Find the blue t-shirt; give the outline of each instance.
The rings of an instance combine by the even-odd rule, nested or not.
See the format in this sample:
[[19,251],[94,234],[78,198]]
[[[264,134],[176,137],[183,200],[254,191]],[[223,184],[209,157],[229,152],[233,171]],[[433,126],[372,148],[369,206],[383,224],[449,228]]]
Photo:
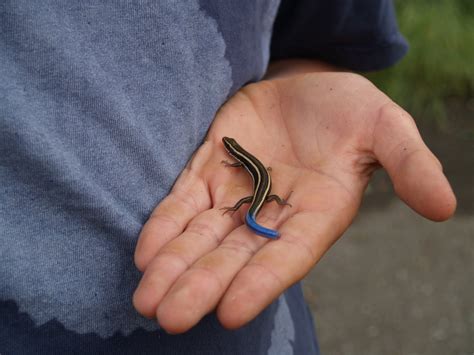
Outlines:
[[171,336],[160,330],[155,321],[143,318],[132,308],[131,297],[140,277],[133,263],[134,248],[141,228],[152,210],[167,193],[194,150],[200,145],[218,108],[244,84],[262,79],[270,59],[298,57],[317,58],[355,70],[381,69],[400,59],[406,51],[406,45],[397,28],[390,0],[352,1],[241,0],[237,1],[159,1],[51,0],[39,1],[14,0],[0,2],[0,354],[317,354],[318,350],[312,320],[299,285],[293,286],[249,324],[236,331],[224,330],[212,313],[186,334]]

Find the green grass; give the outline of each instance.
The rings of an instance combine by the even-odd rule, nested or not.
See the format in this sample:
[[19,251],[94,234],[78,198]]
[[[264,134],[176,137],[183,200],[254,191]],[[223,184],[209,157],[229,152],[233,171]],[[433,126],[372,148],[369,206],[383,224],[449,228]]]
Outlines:
[[367,75],[372,81],[397,102],[407,109],[414,115],[433,119],[441,123],[446,120],[446,100],[453,97],[465,100],[473,97],[474,85],[474,0],[398,0],[396,4],[399,25],[402,32],[410,43],[410,50],[407,56],[393,68],[377,73]]

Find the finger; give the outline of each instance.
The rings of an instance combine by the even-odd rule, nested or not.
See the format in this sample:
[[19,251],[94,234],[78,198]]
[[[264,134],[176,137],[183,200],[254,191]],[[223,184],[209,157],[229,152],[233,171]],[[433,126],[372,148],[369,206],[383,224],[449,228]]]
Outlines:
[[189,221],[199,213],[211,207],[211,202],[206,184],[192,169],[186,168],[181,174],[171,192],[155,209],[141,231],[135,251],[135,264],[140,271],[144,271],[152,259],[161,247],[177,236],[182,233]]
[[214,309],[235,275],[248,261],[262,245],[269,241],[250,232],[246,227],[242,226],[230,234],[215,250],[198,260],[188,271],[184,273],[172,287],[157,309],[156,315],[161,327],[172,333],[183,333],[199,322],[200,319]]
[[287,220],[280,230],[281,238],[263,246],[241,271],[237,275],[226,292],[217,308],[217,316],[225,328],[234,329],[240,327],[254,318],[267,306],[293,284],[302,279],[342,233],[349,224],[350,220],[341,216],[353,215],[352,211],[341,210],[337,211],[333,210],[324,213],[304,212],[298,213]]
[[138,312],[147,317],[154,317],[158,305],[174,282],[197,260],[202,256],[216,248],[225,236],[226,236],[242,222],[238,219],[224,217],[219,209],[212,209],[202,213],[190,222],[183,233],[179,237],[172,240],[160,249],[148,266],[133,296],[133,303]]
[[416,211],[427,218],[437,221],[445,220],[451,217],[456,207],[456,199],[448,181],[443,173],[441,164],[424,143],[413,120],[409,114],[395,104],[384,105],[380,112],[374,131],[374,145],[373,150],[378,160],[387,171],[393,183],[395,191],[400,198]]
[[168,243],[157,246],[158,242],[165,243],[165,240],[154,241],[155,253],[148,251],[151,259],[139,284],[133,296],[133,303],[138,312],[147,317],[153,317],[159,304],[170,288],[178,278],[184,272],[197,260],[217,247],[230,232],[242,224],[242,216],[239,212],[234,215],[224,215],[220,207],[226,205],[232,205],[246,189],[240,185],[232,183],[222,183],[215,192],[216,206],[212,209],[202,212],[190,221],[180,235],[176,238],[171,239]]
[[[268,242],[268,240],[257,236],[245,227],[241,227],[228,235],[215,250],[207,254],[200,259],[174,283],[170,290],[159,304],[156,313],[160,325],[169,332],[174,333],[184,332],[197,323],[201,318],[214,309],[228,286],[234,277],[262,245]],[[279,224],[279,221],[286,219],[289,213],[295,213],[290,209],[275,205],[266,205],[259,215],[259,222],[269,227]],[[242,184],[233,176],[236,181],[232,184],[222,184],[216,187],[216,195],[233,196],[234,201],[240,196],[244,195],[248,189],[247,178]],[[242,223],[245,209],[239,211],[238,222]],[[290,184],[288,179],[278,186],[283,190]]]

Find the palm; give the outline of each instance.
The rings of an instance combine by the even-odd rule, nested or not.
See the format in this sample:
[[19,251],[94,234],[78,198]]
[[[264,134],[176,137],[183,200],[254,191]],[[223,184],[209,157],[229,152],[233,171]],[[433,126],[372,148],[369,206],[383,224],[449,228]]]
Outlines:
[[[386,167],[394,182],[397,193],[419,212],[433,219],[446,219],[454,208],[454,199],[435,158],[423,144],[411,118],[372,85],[357,75],[342,73],[321,73],[249,85],[222,107],[213,123],[206,142],[198,151],[177,182],[172,192],[156,209],[144,228],[136,252],[136,264],[145,274],[134,297],[135,306],[142,314],[152,317],[157,315],[161,325],[171,332],[185,331],[216,306],[221,323],[229,327],[238,327],[251,319],[291,284],[302,278],[349,225],[356,212],[371,173],[379,163]],[[233,205],[237,200],[251,193],[251,182],[244,169],[230,169],[219,163],[227,156],[220,141],[223,136],[230,136],[272,169],[273,192],[285,197],[292,191],[290,202],[293,208],[267,204],[258,217],[264,226],[278,227],[282,235],[279,240],[270,242],[253,234],[242,223],[242,213],[231,218],[223,215],[219,208]],[[421,173],[429,175],[429,183],[420,186],[414,178]],[[439,196],[433,198],[431,193],[436,187]]]
[[[389,102],[387,97],[378,91],[368,82],[350,74],[332,73],[324,73],[276,83],[265,82],[250,86],[244,89],[222,108],[207,138],[216,145],[218,156],[211,158],[218,163],[224,151],[219,143],[222,136],[231,134],[247,149],[272,168],[272,175],[274,182],[274,192],[284,195],[293,190],[292,200],[296,207],[289,213],[293,215],[299,211],[338,214],[337,225],[343,228],[356,211],[361,196],[370,175],[378,164],[370,149],[373,143],[372,133],[377,118],[375,114],[378,107]],[[222,182],[221,173],[228,179],[225,169],[208,169],[211,191],[215,192]],[[357,78],[361,91],[366,91],[370,100],[361,101],[365,96],[363,92],[348,93],[344,87],[348,81]],[[250,188],[248,177],[242,172],[241,180],[235,181],[235,176],[231,176],[232,182],[247,186],[247,193]],[[339,215],[343,209],[345,216]],[[341,225],[341,217],[346,221]]]

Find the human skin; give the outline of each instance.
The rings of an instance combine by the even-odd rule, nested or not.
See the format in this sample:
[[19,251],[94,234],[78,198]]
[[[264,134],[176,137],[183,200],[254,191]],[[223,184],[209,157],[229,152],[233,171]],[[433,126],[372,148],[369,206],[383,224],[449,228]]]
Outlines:
[[[362,76],[342,71],[320,62],[300,60],[287,60],[271,64],[265,80],[245,86],[223,105],[217,114],[204,143],[196,152],[176,182],[171,192],[155,209],[141,231],[135,253],[135,265],[144,273],[133,297],[134,307],[144,316],[157,319],[161,327],[170,333],[183,333],[198,323],[200,319],[214,309],[223,327],[235,329],[249,322],[289,287],[303,278],[350,225],[359,208],[364,191],[374,171],[381,167],[387,170],[397,195],[420,215],[437,222],[451,217],[456,207],[456,199],[437,159],[425,145],[411,116]],[[222,136],[229,136],[271,168],[274,193],[284,197],[293,191],[289,201],[293,207],[266,204],[257,219],[262,225],[281,231],[280,239],[273,241],[255,235],[243,224],[246,208],[242,207],[238,213],[223,215],[220,208],[234,205],[237,200],[251,194],[251,180],[246,170],[226,167],[220,162],[229,158],[221,142]]]

